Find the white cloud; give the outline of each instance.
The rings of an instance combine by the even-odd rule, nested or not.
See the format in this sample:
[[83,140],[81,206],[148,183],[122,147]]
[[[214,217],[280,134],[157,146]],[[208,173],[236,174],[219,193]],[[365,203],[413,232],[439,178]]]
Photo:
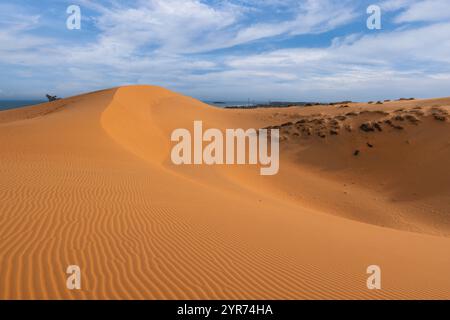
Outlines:
[[[378,67],[383,65],[395,67],[408,62],[421,62],[424,67],[428,63],[445,63],[441,66],[450,66],[450,23],[441,23],[410,30],[396,31],[374,35],[352,36],[341,40],[337,38],[329,48],[288,49],[278,50],[262,54],[236,58],[229,60],[228,64],[233,67],[246,68],[263,67],[285,67],[290,68],[294,66],[311,67],[316,65],[322,68],[324,63],[330,63],[329,67],[338,66],[344,64],[353,65],[364,64]],[[439,46],[434,45],[439,42]],[[430,50],[431,46],[435,49]]]
[[0,4],[0,63],[1,61],[1,52],[6,52],[10,55],[14,55],[18,52],[26,50],[30,50],[39,46],[47,44],[51,42],[51,40],[47,38],[27,34],[27,32],[34,29],[39,26],[42,17],[38,14],[25,13],[21,8],[10,4]]
[[[30,31],[41,23],[41,17],[31,12],[23,13],[21,18],[0,30],[0,65],[12,67],[8,74],[16,77],[17,82],[29,83],[29,71],[35,71],[33,81],[43,83],[56,89],[60,95],[131,83],[148,83],[162,85],[191,95],[223,99],[227,95],[244,99],[251,97],[314,100],[318,97],[325,99],[355,99],[370,96],[374,99],[392,94],[407,95],[411,92],[421,96],[432,96],[446,91],[445,86],[450,87],[450,23],[435,23],[443,18],[417,0],[389,0],[382,3],[384,10],[396,11],[398,21],[432,21],[419,27],[413,24],[402,30],[347,34],[333,40],[328,47],[280,49],[272,49],[260,54],[239,54],[237,50],[208,54],[209,51],[276,36],[290,37],[301,34],[315,34],[328,31],[353,21],[358,15],[354,8],[355,1],[319,0],[306,0],[230,1],[205,2],[196,0],[139,0],[131,7],[118,2],[95,2],[81,0],[80,4],[94,10],[99,16],[95,18],[96,36],[88,41],[66,45],[59,39],[33,35]],[[275,14],[260,23],[253,17],[266,10]],[[36,93],[47,88],[36,87]],[[277,17],[277,10],[284,13]],[[267,44],[272,45],[271,39],[267,39]],[[364,9],[359,14],[366,14]]]
[[[162,51],[169,52],[181,52],[202,51],[223,46],[220,42],[225,37],[224,30],[234,24],[240,15],[239,7],[229,5],[224,5],[220,7],[213,7],[196,0],[152,0],[143,2],[136,8],[114,7],[103,11],[97,24],[102,33],[99,45],[111,43],[120,44],[127,49],[133,49],[150,44]],[[194,42],[198,46],[193,46]]]
[[[233,70],[208,75],[208,82],[219,83],[225,87],[235,83],[246,83],[248,87],[248,94],[256,95],[255,88],[262,88],[264,83],[275,92],[283,92],[290,97],[294,91],[296,95],[312,99],[316,96],[324,97],[359,98],[366,96],[380,99],[384,96],[391,97],[412,94],[427,97],[450,93],[444,86],[450,87],[450,79],[446,77],[450,72],[450,23],[429,25],[421,28],[362,36],[352,36],[342,41],[337,39],[329,48],[308,48],[284,49],[243,57],[235,57],[227,59],[227,65]],[[257,73],[270,75],[270,77],[254,79]],[[241,90],[231,85],[230,90]]]
[[381,8],[386,11],[396,11],[400,9],[403,9],[408,7],[419,0],[386,0],[380,3]]
[[[198,0],[151,0],[147,1],[139,1],[136,7],[127,7],[119,5],[93,5],[88,2],[91,8],[102,14],[97,20],[97,26],[101,32],[98,43],[90,49],[102,51],[102,46],[107,50],[113,49],[127,55],[142,47],[151,44],[151,50],[169,53],[194,53],[226,48],[256,40],[285,34],[294,35],[313,33],[322,33],[349,22],[356,17],[352,3],[348,0],[306,0],[301,2],[288,0],[284,2],[285,9],[293,14],[293,18],[280,20],[269,23],[258,23],[248,26],[248,22],[243,22],[248,14],[256,12],[256,2],[249,1],[237,4],[227,1],[223,1],[218,5],[207,4]],[[280,5],[280,1],[257,2],[258,7]]]
[[306,0],[297,4],[298,8],[294,19],[275,23],[258,23],[240,30],[237,34],[235,38],[231,43],[238,44],[260,39],[284,34],[295,35],[321,33],[334,29],[338,26],[343,25],[353,20],[357,16],[351,3],[347,1],[321,0]]
[[441,21],[450,19],[450,0],[427,0],[425,1],[417,2],[412,4],[408,7],[406,11],[403,12],[394,20],[398,23],[410,22],[423,21]]

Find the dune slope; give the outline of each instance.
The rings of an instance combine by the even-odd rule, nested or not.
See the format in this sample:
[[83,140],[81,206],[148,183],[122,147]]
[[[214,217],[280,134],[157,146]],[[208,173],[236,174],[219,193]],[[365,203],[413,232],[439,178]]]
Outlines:
[[[0,112],[0,299],[209,299],[426,298],[449,298],[450,279],[446,273],[450,269],[449,176],[449,123],[445,118],[450,100],[402,101],[376,106],[360,105],[254,110],[228,110],[213,108],[195,100],[158,87],[133,86],[96,92],[38,106]],[[281,169],[277,176],[260,176],[258,168],[247,166],[174,166],[170,160],[170,133],[177,128],[192,128],[193,120],[203,120],[204,126],[222,129],[276,126],[281,129]],[[66,289],[66,267],[75,264],[82,269],[82,291]],[[374,263],[382,268],[382,290],[368,290],[366,268]],[[366,122],[382,124],[382,131],[364,131],[359,128]],[[418,122],[407,116],[413,110],[423,113],[414,114]],[[387,121],[399,115],[405,119]]]

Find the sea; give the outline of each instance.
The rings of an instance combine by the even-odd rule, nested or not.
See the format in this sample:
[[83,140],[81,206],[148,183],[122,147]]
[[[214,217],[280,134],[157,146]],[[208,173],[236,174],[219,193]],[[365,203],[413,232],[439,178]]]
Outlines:
[[[224,108],[233,106],[234,107],[249,107],[257,105],[265,104],[269,104],[269,101],[258,101],[252,100],[250,101],[203,101],[203,102],[213,106]],[[13,109],[22,107],[34,105],[46,102],[45,100],[0,100],[0,111],[5,110]]]
[[[29,106],[42,103],[47,101],[41,100],[0,100],[0,111],[23,107],[24,106]],[[240,106],[245,107],[263,103],[267,103],[267,101],[210,101],[205,101],[203,102],[217,107],[224,107],[222,108],[233,106]]]
[[29,106],[42,103],[46,101],[42,100],[0,100],[0,111],[5,110],[13,109],[23,107],[25,106]]

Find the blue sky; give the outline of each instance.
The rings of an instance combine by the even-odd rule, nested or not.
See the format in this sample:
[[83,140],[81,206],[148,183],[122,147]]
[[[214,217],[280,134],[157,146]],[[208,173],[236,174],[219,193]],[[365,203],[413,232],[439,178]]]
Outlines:
[[[9,1],[1,0],[0,8],[0,99],[29,99],[42,97],[47,93],[67,96],[89,91],[128,84],[155,84],[204,100],[295,100],[299,101],[370,100],[404,97],[427,97],[450,96],[450,0],[386,0],[380,1],[352,0],[180,0],[88,1],[43,0],[37,1],[21,0]],[[367,7],[372,4],[380,5],[382,12],[382,30],[370,30],[366,27]],[[67,15],[66,10],[69,5],[80,5],[82,15],[81,30],[67,30],[66,25]]]

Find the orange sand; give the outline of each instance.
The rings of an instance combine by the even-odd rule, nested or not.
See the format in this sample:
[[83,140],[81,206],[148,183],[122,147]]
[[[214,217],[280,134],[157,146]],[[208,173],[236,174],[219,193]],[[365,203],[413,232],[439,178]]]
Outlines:
[[[450,298],[450,124],[447,118],[450,99],[387,102],[382,105],[351,104],[347,107],[327,106],[276,109],[228,110],[210,107],[196,100],[157,87],[134,86],[91,93],[37,106],[0,112],[0,299],[321,299]],[[192,128],[193,120],[203,120],[204,127],[227,128],[260,128],[293,122],[282,127],[280,173],[275,176],[259,176],[259,166],[173,166],[170,160],[170,133],[177,128]],[[71,291],[66,288],[66,267],[72,264],[80,265],[82,272],[82,291]],[[366,268],[374,263],[382,268],[382,290],[368,290]],[[383,123],[381,131],[365,132],[358,127],[367,121]],[[397,129],[382,121],[398,116],[414,115],[417,119],[392,120],[404,129]],[[328,133],[333,127],[338,130],[337,136]],[[435,118],[436,113],[444,116],[444,122]]]

